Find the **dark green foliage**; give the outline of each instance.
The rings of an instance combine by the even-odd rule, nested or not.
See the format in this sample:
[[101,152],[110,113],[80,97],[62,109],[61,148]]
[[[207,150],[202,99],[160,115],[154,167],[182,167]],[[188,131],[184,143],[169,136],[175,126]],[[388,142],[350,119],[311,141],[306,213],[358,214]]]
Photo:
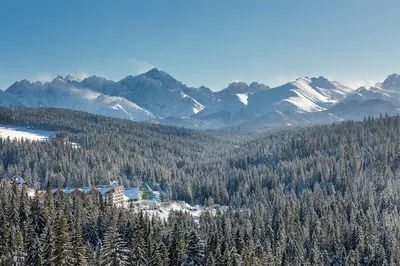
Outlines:
[[[15,124],[56,131],[52,141],[43,143],[0,139],[0,175],[4,180],[0,184],[0,265],[13,265],[15,260],[46,265],[101,265],[112,246],[122,251],[114,260],[131,265],[289,265],[400,265],[399,237],[400,233],[400,117],[369,118],[363,121],[263,132],[246,135],[223,132],[200,132],[172,127],[137,123],[76,112],[54,109],[0,109],[0,124]],[[23,176],[31,188],[38,180],[42,189],[52,186],[105,184],[112,180],[117,180],[127,186],[139,185],[143,181],[166,193],[163,197],[178,199],[200,204],[212,202],[231,207],[204,213],[197,225],[189,214],[172,211],[167,222],[125,209],[116,209],[86,198],[42,196],[27,196],[26,188],[17,188],[15,184],[5,181],[16,176]],[[63,141],[79,142],[80,148],[73,148]]]
[[120,235],[116,230],[115,226],[113,224],[105,235],[103,243],[100,251],[99,266],[120,266],[129,265],[130,262],[129,257],[129,251],[127,248],[125,243]]
[[196,230],[192,229],[188,234],[187,237],[185,260],[183,264],[181,265],[188,265],[199,266],[204,265],[204,254],[203,245],[197,234]]

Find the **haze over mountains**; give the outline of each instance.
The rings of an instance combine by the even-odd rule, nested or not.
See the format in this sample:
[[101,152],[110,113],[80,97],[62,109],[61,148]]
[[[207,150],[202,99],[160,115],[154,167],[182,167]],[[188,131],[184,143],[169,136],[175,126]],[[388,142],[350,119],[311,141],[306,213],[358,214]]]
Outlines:
[[52,107],[78,110],[126,119],[204,129],[234,126],[253,128],[267,126],[271,127],[332,122],[352,119],[359,120],[369,115],[378,116],[386,113],[392,115],[400,113],[400,76],[396,74],[390,75],[386,80],[371,87],[362,87],[355,90],[335,81],[331,81],[323,77],[312,78],[304,77],[274,88],[255,82],[248,84],[241,82],[231,83],[225,90],[214,92],[203,86],[199,88],[188,87],[165,72],[155,68],[145,73],[135,76],[129,76],[117,82],[100,77],[94,76],[81,80],[68,75],[64,78],[60,76],[49,82],[43,83],[24,80],[16,82],[5,91],[0,91],[0,106]]

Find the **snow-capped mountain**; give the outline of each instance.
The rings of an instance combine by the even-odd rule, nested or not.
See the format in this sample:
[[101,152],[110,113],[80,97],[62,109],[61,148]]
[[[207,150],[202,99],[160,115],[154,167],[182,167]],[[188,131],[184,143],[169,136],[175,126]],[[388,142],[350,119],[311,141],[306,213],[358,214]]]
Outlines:
[[69,75],[64,78],[59,76],[50,82],[31,82],[24,80],[16,82],[5,91],[0,91],[0,106],[53,107],[71,109],[132,120],[180,126],[199,129],[212,129],[231,126],[251,128],[262,127],[273,127],[335,122],[350,119],[361,119],[369,115],[377,116],[386,113],[391,115],[400,113],[400,76],[396,74],[390,75],[386,80],[371,87],[364,87],[354,90],[338,82],[329,80],[323,77],[303,77],[274,88],[255,82],[248,84],[241,82],[233,82],[225,89],[215,92],[204,86],[197,88],[187,86],[162,70],[154,69],[136,76],[129,76],[117,82],[93,75],[82,80]]
[[379,84],[377,84],[377,87],[380,87],[386,90],[393,91],[400,91],[400,75],[398,74],[393,74],[389,76],[388,77],[383,83]]
[[9,95],[13,95],[19,99],[23,105],[30,107],[50,107],[70,109],[84,111],[96,114],[110,116],[138,121],[146,121],[154,118],[154,115],[135,104],[123,98],[109,96],[84,88],[78,88],[74,86],[69,82],[59,76],[50,82],[44,83],[37,82],[31,83],[25,80],[15,83],[5,91]]
[[[198,113],[195,117],[199,118],[214,124],[227,125],[225,126],[238,124],[248,120],[249,118],[247,115],[243,116],[244,112],[242,111],[248,104],[248,97],[252,94],[270,89],[268,86],[254,82],[249,85],[243,82],[232,82],[228,87],[224,89],[219,92],[215,93],[214,101],[209,104],[205,109]],[[256,118],[253,115],[252,118]]]
[[205,108],[202,104],[186,93],[187,86],[176,80],[165,72],[157,69],[153,69],[148,72],[137,76],[128,76],[117,83],[122,85],[123,89],[117,92],[115,95],[123,97],[139,105],[160,117],[179,116],[190,116],[199,112]]
[[336,103],[339,99],[338,98],[343,98],[345,95],[341,93],[342,89],[326,79],[322,77],[316,79],[312,78],[303,77],[291,82],[290,82],[278,87],[256,93],[249,96],[247,107],[253,109],[261,114],[266,114],[275,110],[282,112],[317,112],[325,110]]
[[24,106],[20,99],[19,98],[12,95],[1,90],[0,91],[0,106]]
[[216,93],[216,96],[218,99],[222,99],[228,96],[239,94],[250,94],[269,89],[269,87],[263,84],[258,83],[253,81],[250,85],[246,85],[248,84],[244,82],[233,82],[226,88]]
[[344,119],[349,119],[360,120],[367,116],[378,116],[381,114],[387,114],[391,115],[400,114],[400,76],[396,74],[392,74],[383,82],[371,87],[362,87],[351,93],[345,98],[334,106],[328,111]]
[[114,81],[105,79],[106,78],[94,76],[93,74],[93,76],[86,78],[80,82],[76,83],[71,83],[74,85],[80,88],[85,88],[100,92],[101,93],[108,95],[115,95],[117,94],[124,89],[121,85]]

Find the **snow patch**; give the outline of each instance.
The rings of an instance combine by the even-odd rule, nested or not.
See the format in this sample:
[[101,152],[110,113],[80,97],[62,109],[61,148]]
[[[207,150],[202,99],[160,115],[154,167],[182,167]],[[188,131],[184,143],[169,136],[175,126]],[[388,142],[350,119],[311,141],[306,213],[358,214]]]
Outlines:
[[48,140],[53,132],[49,131],[45,131],[26,128],[27,127],[11,126],[6,126],[2,125],[1,127],[0,125],[0,137],[4,139],[8,138],[13,139],[21,140],[22,139],[36,141],[44,141]]
[[246,105],[248,104],[248,94],[236,94],[236,95],[241,102]]

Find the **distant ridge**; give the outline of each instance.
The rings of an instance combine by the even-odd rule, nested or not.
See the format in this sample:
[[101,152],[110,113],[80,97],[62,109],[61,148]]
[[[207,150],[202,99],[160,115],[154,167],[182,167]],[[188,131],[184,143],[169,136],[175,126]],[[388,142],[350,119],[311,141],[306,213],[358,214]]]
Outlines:
[[400,75],[393,74],[383,81],[371,87],[362,87],[355,90],[336,81],[331,81],[324,77],[302,77],[277,87],[271,88],[261,83],[253,82],[249,84],[242,82],[233,82],[221,91],[215,92],[204,86],[198,88],[190,87],[177,80],[165,71],[155,68],[136,76],[130,75],[119,81],[113,81],[94,75],[81,80],[71,75],[59,76],[48,82],[31,82],[25,79],[14,83],[4,92],[0,92],[0,106],[52,107],[79,110],[92,113],[132,120],[174,125],[198,129],[211,129],[235,126],[246,127],[285,126],[333,122],[350,119],[359,120],[369,115],[377,116],[378,112],[392,114],[400,114]]

